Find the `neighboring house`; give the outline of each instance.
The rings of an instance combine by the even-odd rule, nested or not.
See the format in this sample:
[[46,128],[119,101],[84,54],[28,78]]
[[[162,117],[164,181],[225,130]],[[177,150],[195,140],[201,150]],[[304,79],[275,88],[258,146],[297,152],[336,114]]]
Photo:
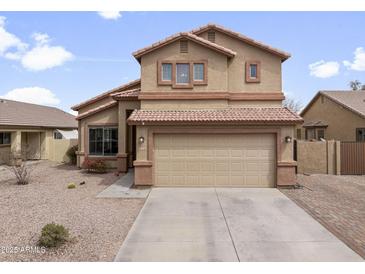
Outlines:
[[15,157],[20,157],[24,160],[28,160],[49,159],[49,160],[60,159],[60,155],[56,155],[62,150],[55,146],[54,139],[64,139],[77,138],[77,122],[74,116],[61,110],[56,108],[21,102],[4,99],[0,99],[0,163],[6,162],[11,154]]
[[296,163],[293,159],[293,145],[291,141],[294,135],[295,125],[302,122],[301,117],[282,106],[283,95],[282,88],[282,62],[289,58],[289,54],[217,25],[210,24],[195,30],[176,34],[132,54],[141,65],[141,79],[132,82],[109,91],[73,107],[78,112],[79,130],[79,142],[78,163],[81,166],[85,158],[104,160],[121,172],[127,172],[128,168],[135,167],[135,185],[176,186],[274,187],[281,185],[291,185],[295,183],[295,169]]
[[306,107],[304,108],[300,114],[304,120],[304,124],[300,127],[297,128],[296,138],[310,140],[314,139],[318,140],[323,139],[345,141],[350,141],[365,142],[365,91],[359,90],[361,91],[319,91]]

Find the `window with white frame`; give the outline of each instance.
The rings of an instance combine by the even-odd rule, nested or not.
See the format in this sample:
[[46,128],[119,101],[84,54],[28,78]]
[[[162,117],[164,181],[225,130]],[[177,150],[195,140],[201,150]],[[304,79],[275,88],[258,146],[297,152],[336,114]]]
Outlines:
[[108,156],[115,156],[118,152],[118,131],[117,127],[90,127],[89,130],[89,155]]

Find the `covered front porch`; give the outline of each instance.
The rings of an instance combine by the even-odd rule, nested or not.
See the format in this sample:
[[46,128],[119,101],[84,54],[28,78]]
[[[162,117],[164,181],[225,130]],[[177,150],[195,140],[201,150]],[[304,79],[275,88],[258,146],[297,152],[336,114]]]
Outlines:
[[52,136],[46,136],[52,133],[45,130],[29,129],[20,129],[18,130],[9,130],[6,132],[10,132],[10,139],[8,160],[34,160],[47,159],[46,150],[47,141],[48,137],[52,138]]

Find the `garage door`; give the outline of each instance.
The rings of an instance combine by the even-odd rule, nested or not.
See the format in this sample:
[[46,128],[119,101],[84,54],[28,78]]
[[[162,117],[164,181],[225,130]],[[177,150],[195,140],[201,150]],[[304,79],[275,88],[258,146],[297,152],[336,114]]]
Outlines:
[[274,187],[275,181],[275,134],[155,134],[154,163],[154,173],[155,185],[160,186],[223,186],[240,187]]

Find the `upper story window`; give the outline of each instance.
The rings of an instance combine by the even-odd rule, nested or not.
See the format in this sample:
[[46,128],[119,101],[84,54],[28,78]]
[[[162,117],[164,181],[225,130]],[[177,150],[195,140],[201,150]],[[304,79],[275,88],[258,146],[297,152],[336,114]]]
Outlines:
[[190,83],[190,64],[188,63],[176,63],[176,85],[189,85]]
[[161,69],[162,67],[162,81],[170,81],[168,82],[172,81],[172,64],[170,63],[163,63]]
[[194,63],[193,69],[194,81],[204,81],[205,68],[204,63]]
[[260,62],[258,61],[247,61],[246,64],[246,82],[251,83],[259,83],[260,81]]
[[207,85],[207,60],[202,60],[200,61],[162,61],[158,62],[158,85],[170,85],[174,88],[191,88],[195,85]]
[[11,133],[9,132],[0,132],[0,145],[9,145],[11,142]]

